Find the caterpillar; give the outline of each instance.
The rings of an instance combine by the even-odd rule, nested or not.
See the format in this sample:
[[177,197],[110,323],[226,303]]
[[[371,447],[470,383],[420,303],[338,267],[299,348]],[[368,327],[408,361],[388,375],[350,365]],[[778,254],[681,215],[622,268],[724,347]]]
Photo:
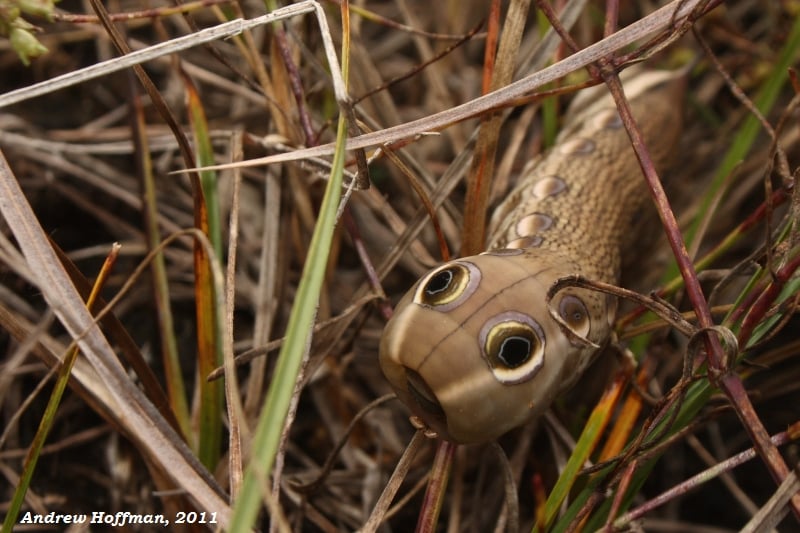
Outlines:
[[[573,274],[618,285],[623,257],[635,251],[634,231],[640,212],[648,207],[648,192],[628,136],[611,97],[600,87],[578,95],[567,112],[564,127],[552,149],[527,171],[492,216],[486,252],[446,263],[425,274],[400,301],[382,334],[379,352],[381,369],[400,399],[440,437],[460,444],[490,441],[546,411],[557,396],[574,384],[610,337],[618,305],[612,296],[570,286],[558,292],[550,304],[562,319],[561,325],[551,316],[544,298],[554,281]],[[685,75],[666,71],[641,71],[623,81],[632,111],[657,169],[665,169],[681,130],[681,106],[685,89]]]

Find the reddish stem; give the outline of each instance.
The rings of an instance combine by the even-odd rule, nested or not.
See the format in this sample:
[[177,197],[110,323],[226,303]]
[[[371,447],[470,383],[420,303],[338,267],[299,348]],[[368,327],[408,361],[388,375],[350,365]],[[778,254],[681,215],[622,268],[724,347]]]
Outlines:
[[[618,528],[627,525],[677,497],[696,488],[709,480],[709,472],[713,473],[715,478],[718,473],[730,471],[750,460],[756,455],[752,447],[716,465],[711,468],[692,477],[639,506],[618,519],[614,523]],[[799,424],[795,423],[789,430],[776,435],[770,439],[777,446],[782,446],[797,438],[796,432]]]
[[740,346],[746,346],[756,326],[760,323],[771,307],[789,280],[800,267],[800,255],[797,255],[776,272],[771,283],[758,296],[754,303],[748,307],[748,311],[743,320],[738,339]]
[[430,533],[436,531],[436,526],[443,502],[444,497],[451,470],[454,454],[459,445],[443,440],[439,440],[433,465],[431,469],[431,473],[415,532],[420,533]]
[[[634,121],[619,79],[615,72],[606,70],[603,75],[617,106],[644,174],[684,282],[687,294],[695,312],[701,329],[713,327],[713,320],[695,271],[667,198],[645,145],[641,134]],[[769,435],[758,417],[739,377],[728,369],[724,351],[717,337],[711,334],[706,334],[704,339],[709,367],[709,378],[722,390],[733,406],[756,449],[773,477],[779,485],[789,473],[788,467],[776,448],[769,439]],[[792,499],[792,507],[796,516],[800,518],[800,495],[795,495]]]
[[313,127],[307,110],[305,104],[305,95],[300,75],[291,53],[284,29],[279,25],[274,25],[274,32],[275,41],[287,72],[291,88],[298,110],[298,115],[305,138],[305,142],[308,147],[317,144]]

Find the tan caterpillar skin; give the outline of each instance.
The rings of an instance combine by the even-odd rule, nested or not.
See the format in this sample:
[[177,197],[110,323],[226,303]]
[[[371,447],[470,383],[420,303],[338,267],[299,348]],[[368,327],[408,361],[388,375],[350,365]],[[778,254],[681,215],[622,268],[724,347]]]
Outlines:
[[[384,331],[380,346],[380,361],[383,372],[402,401],[442,438],[459,443],[487,442],[543,413],[558,395],[574,383],[608,339],[615,316],[617,301],[601,293],[572,288],[559,292],[551,304],[570,331],[565,333],[544,304],[546,292],[558,278],[575,274],[610,283],[619,283],[621,255],[636,245],[629,240],[639,215],[649,201],[647,189],[628,137],[610,97],[600,88],[592,94],[579,96],[570,108],[564,129],[553,149],[529,170],[494,214],[486,253],[445,263],[427,274],[402,298]],[[625,82],[626,95],[658,170],[664,168],[680,132],[685,76],[670,72],[640,72]]]

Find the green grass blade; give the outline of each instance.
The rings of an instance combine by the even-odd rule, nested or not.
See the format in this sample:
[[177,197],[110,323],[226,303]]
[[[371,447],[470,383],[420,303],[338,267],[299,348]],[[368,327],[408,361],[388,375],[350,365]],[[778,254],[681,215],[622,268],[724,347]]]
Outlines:
[[[785,84],[788,76],[787,70],[796,60],[797,52],[800,48],[800,18],[796,18],[791,33],[779,55],[771,74],[762,87],[755,99],[755,106],[765,114],[773,106],[781,87]],[[716,173],[712,184],[704,200],[704,204],[697,212],[704,213],[714,198],[718,189],[722,187],[727,176],[749,151],[758,133],[760,125],[755,117],[749,116],[739,130]],[[664,438],[668,437],[694,420],[716,389],[706,379],[691,384],[674,423]],[[572,503],[566,514],[557,523],[552,531],[565,531],[603,476],[600,472],[577,497]],[[652,458],[638,469],[630,485],[619,511],[624,512],[635,495],[641,488],[660,455]],[[594,531],[603,527],[613,498],[608,498],[599,508],[594,511],[585,524],[584,531]],[[687,245],[693,239],[699,221],[687,233]],[[665,280],[677,276],[677,269],[665,277]],[[786,286],[786,294],[796,288]],[[770,326],[764,325],[765,331]]]
[[304,355],[307,350],[325,274],[336,222],[336,214],[341,197],[345,152],[346,119],[341,115],[338,122],[336,151],[334,156],[332,169],[309,248],[309,253],[291,312],[284,344],[280,351],[276,368],[254,436],[252,445],[253,455],[245,476],[239,498],[236,502],[230,531],[235,532],[250,530],[258,512],[261,495],[262,480],[267,479],[272,468],[284,423]]
[[[750,113],[740,128],[716,173],[700,207],[697,213],[706,213],[720,188],[724,185],[726,178],[745,157],[750,150],[761,127],[759,120]],[[800,46],[800,17],[795,19],[792,31],[776,62],[772,72],[763,85],[754,100],[754,105],[763,114],[767,114],[774,104],[781,89],[788,79],[788,68],[795,64]],[[686,244],[690,247],[703,217],[697,217],[685,236]],[[671,279],[679,274],[675,265],[665,279]]]
[[[8,509],[2,528],[2,533],[10,533],[13,529],[35,470],[42,448],[52,427],[58,407],[70,378],[71,372],[79,351],[77,346],[73,346],[66,355],[62,365],[58,370],[57,380],[52,391],[38,428],[24,461],[23,470]],[[87,308],[91,309],[95,302],[102,288],[119,253],[119,245],[115,245],[105,262],[98,278],[86,304]]]
[[[217,308],[210,262],[222,259],[222,241],[219,202],[217,190],[217,175],[216,171],[199,171],[203,202],[194,205],[201,212],[195,216],[214,248],[214,257],[210,257],[198,247],[195,247],[195,284],[198,348],[198,364],[200,395],[200,416],[197,443],[198,457],[205,466],[213,471],[217,464],[221,451],[222,437],[223,383],[217,380],[209,382],[205,377],[222,364],[222,312]],[[196,164],[200,167],[214,165],[214,158],[207,121],[202,103],[191,79],[185,73],[183,77],[188,97],[187,108],[195,144]]]
[[[580,471],[597,446],[605,428],[610,420],[623,388],[623,381],[618,378],[601,399],[593,410],[577,442],[575,447],[545,504],[544,517],[545,531],[549,529],[575,482]],[[532,532],[537,533],[541,531],[536,523]]]
[[[679,412],[671,428],[663,437],[667,438],[692,421],[708,400],[715,389],[706,381],[700,381],[690,386]],[[559,533],[565,531],[571,526],[582,507],[608,473],[609,468],[597,473],[571,503],[567,511],[549,531]],[[652,458],[639,468],[630,484],[620,509],[626,509],[647,479],[661,455]],[[591,514],[583,528],[584,531],[596,531],[602,527],[608,514],[613,498],[609,497],[602,505]],[[654,430],[654,434],[661,434],[665,421]],[[669,421],[669,416],[664,418]]]
[[[185,383],[183,377],[175,333],[174,318],[171,307],[169,283],[166,263],[164,253],[158,253],[153,259],[151,266],[155,317],[159,333],[161,356],[170,406],[179,425],[183,437],[190,443],[191,431],[191,423]],[[142,103],[138,92],[131,90],[133,132],[142,191],[142,208],[144,215],[144,231],[148,250],[158,250],[162,242],[158,214],[158,205],[156,181],[154,174]]]

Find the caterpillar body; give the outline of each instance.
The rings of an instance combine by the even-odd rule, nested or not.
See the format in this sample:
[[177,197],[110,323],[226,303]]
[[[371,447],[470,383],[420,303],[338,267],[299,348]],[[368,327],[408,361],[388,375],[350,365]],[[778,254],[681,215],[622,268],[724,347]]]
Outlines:
[[[616,314],[616,300],[604,294],[572,287],[559,291],[551,303],[562,319],[561,325],[551,316],[544,298],[554,281],[575,274],[607,283],[619,283],[623,253],[636,253],[630,237],[642,209],[647,208],[648,192],[626,131],[610,96],[598,91],[574,100],[555,146],[530,169],[493,215],[486,252],[446,263],[425,274],[399,302],[380,342],[380,361],[383,372],[401,400],[442,438],[459,443],[487,442],[543,413],[557,396],[577,380],[609,337]],[[640,72],[624,82],[633,113],[658,170],[665,167],[681,129],[681,104],[685,84],[684,75],[663,71]]]

